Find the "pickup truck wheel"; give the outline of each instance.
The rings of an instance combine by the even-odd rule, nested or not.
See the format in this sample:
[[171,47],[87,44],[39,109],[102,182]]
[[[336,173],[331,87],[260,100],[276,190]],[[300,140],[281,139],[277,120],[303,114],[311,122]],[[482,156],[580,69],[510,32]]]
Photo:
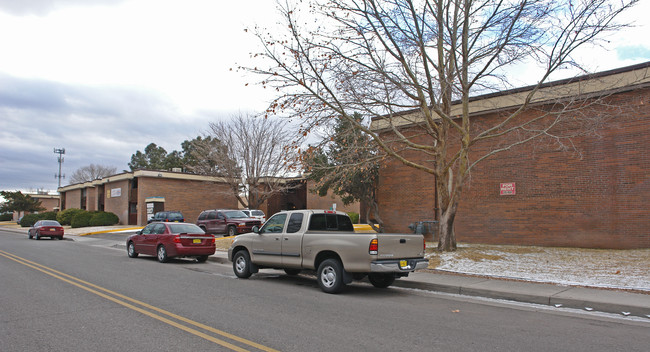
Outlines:
[[284,270],[287,275],[293,276],[297,275],[302,271],[299,269],[284,269]]
[[379,288],[386,288],[393,284],[394,280],[395,280],[394,276],[393,276],[389,274],[380,274],[372,273],[368,275],[368,278],[370,282],[374,287]]
[[235,236],[237,235],[237,231],[236,227],[232,226],[229,226],[227,232],[228,236]]
[[237,277],[242,278],[249,278],[252,274],[250,267],[251,265],[250,260],[250,256],[246,250],[240,250],[234,255],[233,262],[233,270]]
[[324,292],[329,293],[337,293],[342,290],[344,286],[343,277],[343,271],[342,264],[338,260],[334,259],[327,259],[320,264],[317,271],[317,277],[319,285]]

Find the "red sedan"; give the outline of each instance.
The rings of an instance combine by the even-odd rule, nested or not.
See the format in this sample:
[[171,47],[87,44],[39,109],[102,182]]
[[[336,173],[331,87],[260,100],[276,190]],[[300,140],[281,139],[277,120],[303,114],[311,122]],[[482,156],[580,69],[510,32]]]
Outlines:
[[194,224],[184,223],[177,223],[155,222],[149,224],[140,231],[133,235],[127,238],[127,253],[129,257],[136,258],[139,254],[156,256],[161,263],[167,262],[170,258],[177,257],[194,257],[199,262],[205,262],[209,255],[215,254],[215,238],[212,234],[207,234],[200,228]]
[[39,241],[42,237],[58,238],[59,240],[63,240],[64,230],[60,223],[54,220],[40,220],[35,223],[28,231],[28,238],[30,239],[34,238]]

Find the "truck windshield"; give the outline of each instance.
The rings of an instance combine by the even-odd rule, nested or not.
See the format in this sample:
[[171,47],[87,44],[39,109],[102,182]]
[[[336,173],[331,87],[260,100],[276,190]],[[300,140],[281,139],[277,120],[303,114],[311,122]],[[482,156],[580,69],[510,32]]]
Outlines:
[[355,231],[351,222],[348,216],[337,214],[313,214],[310,219],[309,230],[320,231]]

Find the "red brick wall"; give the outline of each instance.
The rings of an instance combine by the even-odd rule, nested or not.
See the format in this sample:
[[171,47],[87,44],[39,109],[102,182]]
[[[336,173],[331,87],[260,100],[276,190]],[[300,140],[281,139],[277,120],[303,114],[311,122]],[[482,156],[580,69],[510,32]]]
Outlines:
[[65,208],[63,209],[68,209],[72,208],[81,209],[81,190],[79,189],[74,189],[76,190],[71,190],[66,192],[65,199]]
[[[523,145],[483,161],[472,171],[470,179],[466,185],[455,222],[456,235],[459,242],[604,248],[650,248],[650,208],[647,204],[650,190],[650,89],[640,89],[610,97],[611,104],[623,107],[621,111],[613,110],[613,116],[598,133],[574,139],[577,151],[560,151],[548,140]],[[407,232],[409,222],[434,219],[434,177],[391,160],[382,169],[378,194],[382,217],[389,232]],[[499,195],[499,183],[516,182],[516,196],[503,196]],[[492,147],[486,144],[479,144],[471,155],[473,161]],[[474,117],[474,123],[495,122],[496,114]],[[603,107],[596,107],[595,113],[602,111]]]
[[[121,180],[119,181],[106,183],[104,189],[105,194],[104,197],[104,211],[113,213],[117,215],[119,219],[119,224],[123,225],[128,224],[128,215],[129,193],[129,180]],[[116,197],[110,196],[111,190],[120,189],[120,196]]]
[[145,202],[147,197],[165,197],[164,210],[177,210],[182,212],[186,222],[195,223],[201,211],[208,209],[216,209],[220,208],[237,209],[237,201],[229,187],[224,184],[211,182],[145,177],[139,177],[137,194],[138,202],[138,224],[142,225],[147,223],[147,211]]
[[325,196],[321,197],[316,193],[310,191],[314,186],[314,181],[307,181],[306,186],[307,187],[306,198],[307,207],[310,209],[331,209],[334,203],[336,204],[336,210],[346,212],[352,212],[359,213],[360,211],[359,203],[357,202],[348,205],[344,205],[342,201],[339,197],[335,195],[330,192]]

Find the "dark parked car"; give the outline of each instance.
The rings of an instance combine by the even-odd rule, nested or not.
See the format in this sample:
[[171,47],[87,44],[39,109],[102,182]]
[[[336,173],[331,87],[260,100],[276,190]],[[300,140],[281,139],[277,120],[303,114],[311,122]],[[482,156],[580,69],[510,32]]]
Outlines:
[[252,232],[252,228],[255,226],[261,226],[262,222],[258,219],[251,218],[241,211],[239,210],[207,210],[202,212],[199,216],[196,224],[203,229],[206,233],[219,234],[226,234],[229,236],[234,236],[238,234]]
[[64,230],[60,223],[54,220],[38,220],[28,231],[28,238],[30,239],[35,238],[37,241],[43,237],[57,238],[62,241],[64,234]]
[[148,223],[157,222],[185,222],[185,220],[183,214],[179,211],[162,211],[154,214],[152,218],[148,220]]
[[166,262],[173,257],[194,257],[199,262],[205,262],[209,255],[215,254],[215,236],[207,234],[200,228],[194,224],[161,222],[155,222],[145,226],[142,230],[127,238],[127,253],[129,257],[136,258],[140,254],[155,256],[162,263]]

